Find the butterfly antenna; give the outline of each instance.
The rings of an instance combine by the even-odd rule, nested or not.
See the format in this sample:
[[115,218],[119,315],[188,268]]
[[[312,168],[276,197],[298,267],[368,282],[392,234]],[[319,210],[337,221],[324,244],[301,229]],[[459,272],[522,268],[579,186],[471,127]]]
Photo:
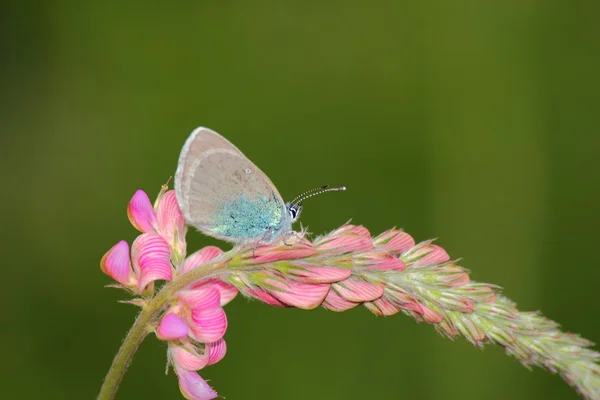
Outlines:
[[321,190],[326,189],[330,186],[327,185],[322,186],[317,188],[314,188],[302,193],[294,198],[290,203],[291,204],[296,204],[297,200],[302,198],[308,194]]
[[305,200],[311,197],[324,193],[332,191],[346,191],[346,186],[336,187],[330,187],[326,185],[321,187],[310,190],[295,198],[291,203],[291,204],[295,205],[299,205]]

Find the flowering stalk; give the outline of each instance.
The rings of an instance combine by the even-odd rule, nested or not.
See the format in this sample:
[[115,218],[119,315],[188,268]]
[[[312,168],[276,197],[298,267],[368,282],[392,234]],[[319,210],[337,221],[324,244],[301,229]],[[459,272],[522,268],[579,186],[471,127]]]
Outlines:
[[[147,333],[154,331],[158,338],[169,343],[169,361],[179,378],[180,389],[186,399],[213,399],[218,395],[195,371],[219,361],[225,354],[224,334],[228,324],[222,306],[233,299],[238,292],[273,306],[311,309],[321,306],[338,313],[361,305],[377,315],[391,315],[401,312],[420,322],[431,323],[440,334],[451,338],[462,336],[479,348],[486,343],[497,343],[528,368],[537,365],[560,375],[587,399],[600,399],[600,354],[590,349],[592,343],[576,335],[560,331],[557,324],[536,313],[519,312],[513,303],[501,294],[498,286],[470,281],[467,271],[455,263],[443,249],[429,241],[416,244],[411,236],[393,228],[374,238],[364,227],[347,224],[310,242],[301,233],[281,243],[266,246],[238,247],[226,253],[210,245],[185,258],[185,226],[174,200],[174,193],[162,191],[155,207],[151,207],[145,194],[138,191],[130,203],[129,214],[134,225],[144,233],[133,242],[130,263],[128,247],[120,241],[105,256],[101,264],[104,271],[119,282],[120,286],[140,296],[129,302],[142,306],[142,311],[124,342],[104,383],[99,399],[112,399],[133,354]],[[171,280],[154,295],[154,280]]]

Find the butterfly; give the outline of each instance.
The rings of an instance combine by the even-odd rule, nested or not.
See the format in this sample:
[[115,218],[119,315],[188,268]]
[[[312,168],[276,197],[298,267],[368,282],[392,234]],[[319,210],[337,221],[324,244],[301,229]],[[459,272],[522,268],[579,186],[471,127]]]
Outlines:
[[275,186],[267,176],[234,145],[218,133],[205,127],[198,127],[191,134],[185,143],[180,155],[175,176],[175,188],[178,204],[185,218],[187,224],[193,226],[206,235],[236,244],[256,243],[267,244],[277,242],[292,232],[292,225],[298,218],[302,210],[302,202],[308,198],[325,192],[346,190],[346,187],[332,187],[324,186],[310,190],[285,203]]

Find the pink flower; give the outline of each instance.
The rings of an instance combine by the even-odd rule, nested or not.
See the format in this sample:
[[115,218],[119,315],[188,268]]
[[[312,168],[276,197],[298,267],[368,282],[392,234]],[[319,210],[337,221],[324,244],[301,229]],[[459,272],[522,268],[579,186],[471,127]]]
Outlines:
[[156,280],[172,280],[172,274],[171,265],[169,261],[170,257],[170,250],[168,245],[161,236],[153,233],[147,233],[137,237],[132,246],[130,260],[129,247],[125,241],[121,241],[111,248],[103,257],[101,261],[101,268],[103,272],[110,276],[125,287],[137,293],[141,293],[146,287],[150,283]]
[[161,192],[156,202],[156,210],[152,205],[146,193],[139,189],[133,196],[128,205],[127,212],[130,222],[143,233],[134,240],[129,256],[129,247],[125,241],[119,242],[104,255],[101,261],[101,269],[124,287],[137,293],[141,293],[147,288],[149,284],[157,280],[171,280],[173,276],[171,261],[177,266],[182,262],[186,252],[185,237],[187,230],[183,216],[177,204],[174,191]]
[[118,282],[125,286],[133,286],[137,283],[137,279],[132,270],[131,265],[129,249],[127,242],[122,240],[112,247],[102,258],[100,263],[102,271]]
[[370,270],[391,271],[389,270],[402,271],[406,268],[406,264],[395,255],[374,251],[363,253],[354,258],[354,265],[363,267]]
[[252,261],[255,263],[264,263],[284,260],[304,258],[317,254],[317,250],[312,247],[308,241],[303,243],[298,243],[291,245],[261,246],[253,250],[253,257]]
[[[222,306],[233,299],[238,289],[217,279],[206,279],[193,285],[188,289],[178,291],[170,309],[163,315],[156,330],[156,334],[159,339],[169,342],[168,358],[178,377],[180,389],[185,398],[195,400],[212,399],[217,397],[216,393],[196,371],[218,362],[226,355],[226,344],[223,336],[227,328],[227,319]],[[204,259],[219,255],[222,252],[214,247],[198,252],[191,256],[191,261],[185,261],[191,270],[195,262],[204,263]]]
[[334,283],[346,279],[352,275],[352,270],[348,268],[328,267],[303,265],[288,266],[287,267],[281,266],[278,268],[280,272],[289,275],[291,279],[301,282],[308,283]]
[[349,278],[345,280],[332,285],[332,289],[341,297],[352,302],[360,303],[369,301],[373,301],[379,298],[383,295],[384,291],[383,287],[357,278]]
[[171,363],[185,369],[197,371],[209,365],[213,365],[219,361],[225,356],[227,348],[224,338],[214,342],[205,344],[201,350],[188,340],[182,340],[179,342],[169,342],[169,359]]
[[333,254],[351,253],[349,252],[357,253],[373,249],[373,245],[370,234],[364,227],[351,225],[348,224],[343,226],[328,234],[315,240],[314,245],[319,252],[325,252]]
[[324,307],[332,311],[341,312],[346,311],[357,306],[361,304],[360,302],[355,302],[348,300],[341,296],[334,290],[330,290],[327,295],[323,303]]
[[179,340],[184,338],[188,336],[189,330],[187,325],[177,314],[173,312],[169,312],[162,318],[159,326],[156,332],[157,337],[161,340]]
[[246,275],[247,283],[250,285],[248,289],[244,288],[244,294],[257,298],[270,305],[283,306],[290,306],[308,310],[318,307],[322,302],[329,291],[330,285],[326,283],[318,284],[311,284],[299,282],[292,280],[287,280],[273,273],[266,271],[258,271]]
[[[191,289],[198,289],[211,287],[219,291],[220,299],[220,303],[221,307],[224,306],[234,299],[238,293],[238,289],[234,286],[215,278],[210,278],[201,280],[191,285]],[[214,246],[207,246],[187,257],[184,261],[180,273],[186,273],[207,263],[223,254],[222,250]]]
[[429,242],[425,242],[418,245],[402,256],[407,262],[411,262],[414,267],[441,264],[450,260],[450,258],[446,251],[442,248]]
[[182,313],[186,320],[190,329],[190,336],[195,340],[202,342],[213,342],[222,338],[227,328],[227,321],[225,313],[220,303],[220,293],[218,289],[209,285],[209,286],[193,289],[178,291],[177,296],[181,303]]
[[185,273],[200,266],[205,263],[221,255],[223,251],[217,247],[213,246],[206,246],[187,257],[184,262],[181,268],[180,272]]
[[175,371],[179,380],[179,385],[182,395],[189,400],[209,400],[217,398],[218,394],[212,388],[198,373],[180,367],[175,364]]
[[391,229],[385,232],[384,232],[373,239],[373,242],[375,246],[387,252],[390,252],[396,254],[400,254],[412,248],[415,244],[414,239],[408,234],[400,230],[395,229]]
[[164,238],[171,248],[177,265],[185,257],[186,249],[186,244],[185,237],[187,232],[187,228],[184,217],[179,208],[176,200],[175,191],[171,190],[160,194],[156,202],[156,208],[153,207],[146,193],[138,189],[128,204],[127,211],[129,219],[134,227],[144,233],[154,233],[158,234]]

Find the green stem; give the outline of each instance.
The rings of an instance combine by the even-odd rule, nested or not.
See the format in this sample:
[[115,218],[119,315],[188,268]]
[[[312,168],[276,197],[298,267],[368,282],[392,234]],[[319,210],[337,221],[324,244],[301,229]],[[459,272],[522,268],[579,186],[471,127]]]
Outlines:
[[164,306],[173,296],[178,291],[199,280],[206,278],[211,274],[227,265],[229,260],[223,260],[221,257],[218,261],[196,268],[180,276],[163,287],[142,310],[136,319],[131,329],[127,335],[114,359],[101,388],[97,400],[109,400],[114,399],[120,383],[136,351],[150,331],[149,326],[159,315],[162,311]]

